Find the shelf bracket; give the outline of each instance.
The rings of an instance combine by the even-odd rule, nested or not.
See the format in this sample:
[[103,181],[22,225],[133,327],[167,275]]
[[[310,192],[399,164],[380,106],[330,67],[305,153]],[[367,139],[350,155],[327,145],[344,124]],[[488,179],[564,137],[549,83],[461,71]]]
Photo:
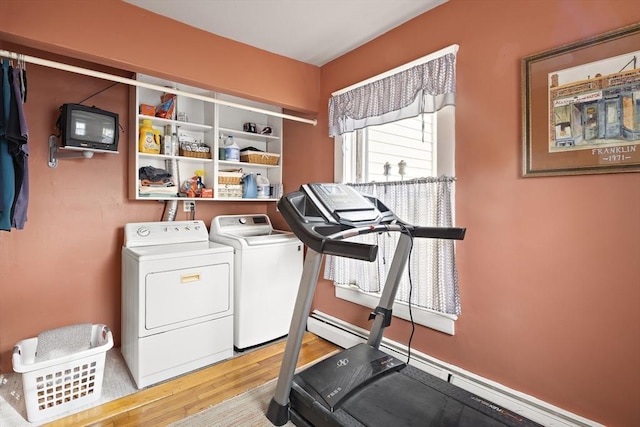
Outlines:
[[92,158],[94,153],[93,151],[85,150],[73,152],[60,152],[58,148],[58,137],[54,135],[49,135],[49,151],[48,166],[51,168],[57,168],[59,159],[82,158]]

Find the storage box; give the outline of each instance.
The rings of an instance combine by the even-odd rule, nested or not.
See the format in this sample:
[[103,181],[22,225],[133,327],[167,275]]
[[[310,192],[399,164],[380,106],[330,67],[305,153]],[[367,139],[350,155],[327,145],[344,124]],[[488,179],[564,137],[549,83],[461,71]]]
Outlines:
[[223,184],[218,186],[218,198],[242,198],[243,191],[243,187],[240,183],[240,185]]
[[106,325],[92,325],[90,348],[70,355],[40,362],[35,362],[38,338],[30,338],[19,342],[13,349],[12,361],[14,371],[22,374],[23,389],[28,421],[35,422],[65,414],[99,399],[101,395],[106,355],[106,351],[113,347],[113,340],[112,333]]
[[241,151],[240,156],[240,161],[243,162],[253,163],[260,164],[272,165],[274,166],[278,164],[280,154],[269,153],[256,151]]
[[155,106],[150,105],[146,104],[140,104],[139,108],[139,112],[141,115],[154,116],[156,112],[156,110]]

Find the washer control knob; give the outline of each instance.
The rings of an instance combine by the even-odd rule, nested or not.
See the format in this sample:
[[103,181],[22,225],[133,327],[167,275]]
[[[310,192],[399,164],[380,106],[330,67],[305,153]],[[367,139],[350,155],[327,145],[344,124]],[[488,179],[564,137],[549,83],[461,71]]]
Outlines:
[[143,226],[142,226],[137,229],[137,234],[142,237],[146,237],[149,236],[150,232],[150,231],[149,227]]
[[247,221],[246,218],[242,217],[240,219],[239,217],[239,222],[242,224],[246,224]]

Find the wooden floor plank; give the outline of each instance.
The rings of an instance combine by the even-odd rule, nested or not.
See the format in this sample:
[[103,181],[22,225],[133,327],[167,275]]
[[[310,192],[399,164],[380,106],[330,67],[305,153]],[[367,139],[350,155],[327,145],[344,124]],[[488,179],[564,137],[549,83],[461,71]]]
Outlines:
[[[286,342],[282,340],[166,382],[139,391],[130,395],[49,423],[47,427],[87,426],[98,427],[126,427],[163,426],[187,417],[211,406],[238,395],[278,377]],[[339,350],[338,347],[310,333],[305,333],[298,361],[298,368],[311,364]]]

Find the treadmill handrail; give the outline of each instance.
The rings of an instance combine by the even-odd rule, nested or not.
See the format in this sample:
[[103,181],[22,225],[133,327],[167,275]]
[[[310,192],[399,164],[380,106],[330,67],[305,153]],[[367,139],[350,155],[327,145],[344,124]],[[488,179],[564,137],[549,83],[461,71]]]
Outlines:
[[466,232],[466,228],[452,227],[429,227],[408,225],[400,223],[388,224],[372,225],[361,227],[357,227],[344,230],[332,234],[325,237],[326,240],[338,240],[345,239],[359,235],[365,234],[385,232],[404,232],[409,233],[412,237],[423,238],[429,238],[455,240],[463,240]]
[[379,246],[344,240],[360,234],[391,231],[396,232],[408,232],[412,237],[463,240],[466,229],[454,227],[428,227],[405,224],[394,216],[385,216],[381,217],[382,222],[360,226],[350,226],[345,224],[327,223],[323,217],[316,217],[310,216],[301,221],[295,219],[304,216],[300,210],[300,201],[307,196],[299,191],[285,196],[279,200],[278,207],[295,235],[306,245],[319,253],[362,260],[371,262],[376,259]]

